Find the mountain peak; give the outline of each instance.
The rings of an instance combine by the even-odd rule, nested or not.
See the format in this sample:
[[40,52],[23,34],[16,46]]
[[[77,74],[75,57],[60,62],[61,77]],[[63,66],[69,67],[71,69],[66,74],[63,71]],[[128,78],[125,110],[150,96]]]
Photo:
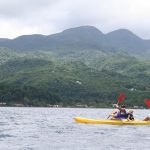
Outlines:
[[122,49],[128,52],[134,53],[138,54],[136,53],[140,53],[144,50],[147,50],[148,48],[148,47],[144,40],[139,37],[130,31],[126,29],[119,29],[114,31],[113,31],[107,34],[106,33],[108,44],[109,42],[110,46],[115,48],[116,49]]
[[76,32],[81,33],[79,32],[86,33],[90,33],[88,32],[92,33],[90,32],[95,33],[103,34],[100,30],[93,26],[79,26],[81,27],[77,27],[64,30],[63,33],[68,33],[73,32],[71,33]]
[[130,36],[130,40],[132,38],[136,39],[134,38],[138,39],[142,39],[141,38],[134,34],[134,33],[127,29],[120,29],[113,31],[108,33],[108,34],[105,35],[110,36],[115,36],[119,38],[129,38]]

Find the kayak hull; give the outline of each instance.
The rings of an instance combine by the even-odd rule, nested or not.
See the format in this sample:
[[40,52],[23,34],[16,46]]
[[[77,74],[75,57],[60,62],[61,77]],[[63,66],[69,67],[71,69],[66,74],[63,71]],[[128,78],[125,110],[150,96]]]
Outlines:
[[118,125],[150,125],[150,121],[135,120],[134,121],[122,120],[103,120],[105,119],[101,120],[91,119],[79,117],[76,117],[74,118],[75,122],[81,123],[92,124],[103,124]]

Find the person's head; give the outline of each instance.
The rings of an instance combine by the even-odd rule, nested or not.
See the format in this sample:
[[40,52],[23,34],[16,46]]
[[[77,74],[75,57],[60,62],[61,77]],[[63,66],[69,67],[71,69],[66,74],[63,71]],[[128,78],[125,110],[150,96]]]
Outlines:
[[121,105],[121,108],[125,108],[125,105]]
[[123,113],[126,113],[125,106],[126,105],[121,105],[121,110],[119,110]]
[[133,114],[133,110],[131,108],[128,113],[131,114]]

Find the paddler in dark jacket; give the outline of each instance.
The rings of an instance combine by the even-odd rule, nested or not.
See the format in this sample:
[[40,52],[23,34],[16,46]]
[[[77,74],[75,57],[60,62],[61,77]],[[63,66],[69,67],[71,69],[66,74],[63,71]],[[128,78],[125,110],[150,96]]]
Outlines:
[[133,121],[134,120],[133,111],[134,110],[129,110],[127,114],[128,115],[127,120],[129,121]]
[[125,105],[123,105],[120,107],[116,104],[114,104],[114,106],[117,110],[118,108],[118,111],[114,111],[110,116],[113,117],[110,119],[114,120],[118,120],[127,119],[129,121],[133,120],[132,121],[134,120],[133,114],[133,110],[128,110],[130,111],[126,112]]
[[120,107],[119,108],[118,104],[114,104],[114,107],[119,110],[113,112],[110,116],[111,116],[111,119],[115,119],[116,121],[116,119],[120,120],[123,119],[127,119],[128,117],[128,115],[125,108],[125,105],[123,105]]
[[125,105],[122,105],[120,108],[117,104],[113,104],[115,105],[113,106],[119,110],[115,116],[116,119],[127,119],[128,117],[125,107]]

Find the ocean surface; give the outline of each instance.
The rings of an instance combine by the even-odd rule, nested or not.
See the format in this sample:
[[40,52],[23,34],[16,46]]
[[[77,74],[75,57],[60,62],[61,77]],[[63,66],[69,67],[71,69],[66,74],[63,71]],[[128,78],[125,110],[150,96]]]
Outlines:
[[[135,150],[150,150],[150,126],[127,126],[105,125],[100,125],[80,124],[74,122],[73,118],[77,116],[90,118],[101,119],[107,118],[108,114],[113,110],[109,109],[100,109],[78,108],[20,108],[0,107],[0,150],[130,150],[128,149]],[[142,119],[150,114],[150,110],[139,110],[135,109],[134,112],[135,118]]]

